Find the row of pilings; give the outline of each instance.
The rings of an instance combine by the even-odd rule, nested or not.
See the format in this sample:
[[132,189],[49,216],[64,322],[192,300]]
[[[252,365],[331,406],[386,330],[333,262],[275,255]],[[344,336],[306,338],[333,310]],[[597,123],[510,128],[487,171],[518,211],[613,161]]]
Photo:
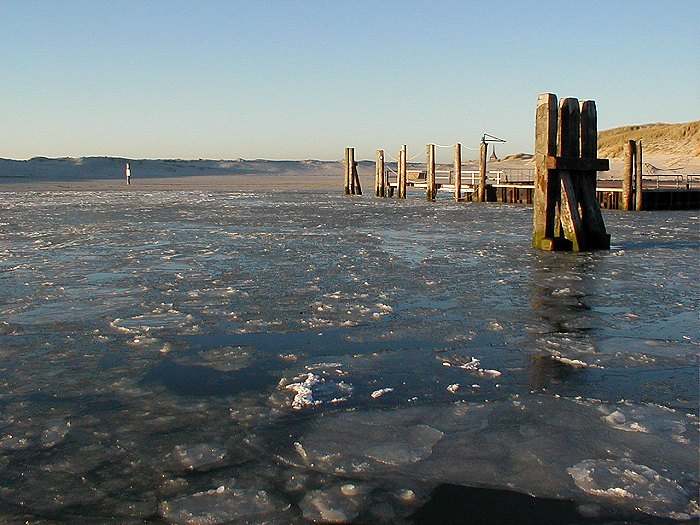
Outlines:
[[[384,150],[376,150],[375,187],[375,197],[394,197],[395,192],[398,199],[405,199],[407,194],[408,174],[407,145],[403,145],[399,151],[396,160],[396,182],[395,186],[388,181]],[[355,158],[354,148],[345,148],[345,179],[344,190],[346,195],[362,195]],[[486,202],[487,183],[487,160],[488,144],[483,139],[480,145],[479,172],[478,182],[474,187],[471,197],[471,202]],[[426,149],[426,178],[425,183],[426,199],[433,202],[437,196],[436,169],[436,144],[427,144]],[[462,191],[462,144],[457,142],[454,146],[454,201],[464,201],[466,195]]]

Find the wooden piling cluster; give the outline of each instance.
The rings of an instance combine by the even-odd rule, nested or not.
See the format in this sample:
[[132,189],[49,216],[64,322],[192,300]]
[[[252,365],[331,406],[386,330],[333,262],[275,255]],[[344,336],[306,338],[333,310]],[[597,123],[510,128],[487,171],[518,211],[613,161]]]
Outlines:
[[643,204],[643,174],[642,170],[643,166],[642,145],[641,140],[629,140],[625,145],[625,162],[622,185],[621,209],[625,211],[635,210],[638,211],[642,210]]
[[[384,150],[376,150],[375,173],[375,197],[393,197],[396,189],[396,198],[405,199],[407,195],[408,180],[407,175],[407,146],[403,145],[399,151],[396,166],[397,179],[395,184],[391,185],[387,178],[387,169]],[[426,144],[426,162],[425,181],[426,199],[433,202],[436,198],[439,187],[436,178],[436,144]],[[454,146],[454,198],[457,202],[466,200],[462,193],[462,144],[457,142]],[[471,195],[474,202],[486,202],[488,193],[486,189],[486,152],[487,144],[483,141],[480,159],[479,186]],[[346,194],[351,194],[350,180],[347,175],[348,157],[348,150],[353,154],[352,148],[346,148]],[[478,195],[483,196],[478,201]]]
[[608,159],[597,159],[597,115],[594,101],[579,101],[574,98],[564,98],[558,106],[556,94],[546,93],[539,95],[536,116],[536,172],[533,223],[533,247],[544,250],[571,250],[610,249],[610,237],[606,231],[596,194],[596,172],[609,170]]
[[344,189],[345,195],[362,195],[362,192],[357,167],[357,163],[355,160],[355,153],[354,148],[350,147],[345,148],[345,182]]

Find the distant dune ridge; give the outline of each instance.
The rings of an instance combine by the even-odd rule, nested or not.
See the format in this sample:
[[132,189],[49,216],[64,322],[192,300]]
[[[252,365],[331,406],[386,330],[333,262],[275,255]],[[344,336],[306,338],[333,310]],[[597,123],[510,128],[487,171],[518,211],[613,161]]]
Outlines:
[[[147,180],[151,189],[174,185],[199,187],[203,185],[226,188],[234,184],[239,187],[341,188],[343,168],[341,161],[298,160],[208,160],[160,159],[136,160],[117,157],[46,158],[37,157],[28,160],[0,159],[0,184],[9,184],[16,188],[22,184],[72,183],[84,186],[90,181],[108,182],[112,185],[103,187],[120,187],[124,182],[124,169],[127,162],[131,164],[132,180],[143,188]],[[700,120],[688,123],[672,124],[657,123],[621,127],[599,132],[599,158],[611,158],[611,171],[598,174],[603,178],[619,178],[622,174],[625,142],[629,140],[642,140],[645,162],[662,172],[666,170],[681,170],[673,173],[700,173]],[[489,163],[489,169],[530,169],[535,166],[532,154],[518,153]],[[374,175],[374,160],[362,160],[358,166],[364,187],[368,190]],[[478,161],[465,161],[465,169],[478,170]],[[441,169],[451,169],[446,163]]]
[[700,156],[700,121],[674,124],[657,123],[620,127],[600,132],[598,136],[599,146],[599,156],[605,158],[615,158],[624,156],[624,145],[629,140],[642,140],[644,154],[663,154],[673,158],[684,157],[696,158]]

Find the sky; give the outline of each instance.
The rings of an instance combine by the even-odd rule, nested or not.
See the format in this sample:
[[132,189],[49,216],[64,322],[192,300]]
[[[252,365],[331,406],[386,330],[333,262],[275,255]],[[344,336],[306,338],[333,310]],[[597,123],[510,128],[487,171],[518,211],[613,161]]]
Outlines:
[[[378,148],[394,153],[407,143],[410,155],[424,153],[426,144],[450,145],[461,141],[468,159],[484,133],[507,140],[495,149],[499,155],[533,151],[536,96],[544,92],[596,101],[599,129],[654,122],[686,122],[700,119],[700,0],[614,0],[368,1],[196,0],[0,0],[0,158],[111,156],[132,158],[233,159],[341,159],[347,146],[356,147],[356,159],[373,159]],[[439,156],[451,159],[451,150],[439,148]]]

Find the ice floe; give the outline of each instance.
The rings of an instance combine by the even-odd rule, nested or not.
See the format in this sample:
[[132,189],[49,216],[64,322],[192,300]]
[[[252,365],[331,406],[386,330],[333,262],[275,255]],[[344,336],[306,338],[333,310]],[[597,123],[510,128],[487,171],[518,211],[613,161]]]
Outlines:
[[281,512],[289,508],[289,504],[263,490],[233,488],[231,489],[221,486],[216,489],[185,496],[172,500],[161,502],[159,509],[160,515],[171,523],[182,525],[223,525],[238,520],[250,519]]
[[577,486],[586,493],[611,500],[622,500],[649,514],[682,520],[686,520],[698,515],[697,502],[690,499],[690,495],[677,483],[661,475],[656,471],[644,465],[637,464],[626,458],[621,459],[585,460],[567,469]]

